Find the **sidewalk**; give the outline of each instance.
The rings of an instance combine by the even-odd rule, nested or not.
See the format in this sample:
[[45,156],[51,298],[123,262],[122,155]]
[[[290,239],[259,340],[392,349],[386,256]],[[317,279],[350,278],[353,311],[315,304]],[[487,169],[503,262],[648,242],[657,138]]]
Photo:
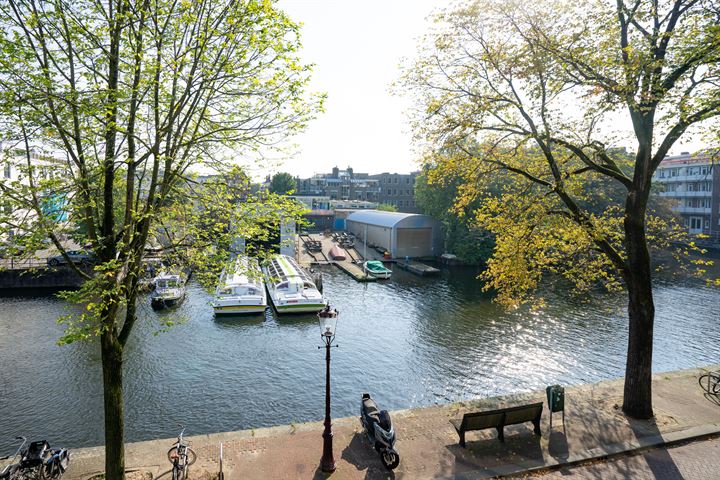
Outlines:
[[563,468],[536,479],[538,480],[620,480],[624,479],[641,480],[706,480],[717,478],[720,471],[720,437],[708,440],[699,441],[674,447],[653,449],[637,455],[623,456],[610,460],[572,468]]
[[[504,444],[497,440],[494,430],[467,433],[467,449],[459,448],[457,435],[448,420],[468,412],[542,400],[546,403],[544,391],[526,394],[477,400],[440,406],[391,412],[398,438],[397,448],[401,456],[400,466],[391,474],[384,470],[376,453],[371,449],[356,417],[334,420],[334,453],[338,468],[331,479],[373,479],[390,478],[421,479],[440,478],[475,479],[524,473],[558,465],[564,465],[668,443],[675,443],[691,438],[704,438],[720,432],[720,405],[717,399],[705,397],[697,382],[703,368],[655,375],[653,386],[655,419],[651,421],[628,420],[621,411],[623,380],[609,381],[566,389],[566,424],[563,430],[561,414],[555,414],[551,433],[547,408],[542,414],[542,437],[533,436],[531,424],[506,427]],[[198,454],[198,461],[191,469],[190,478],[211,478],[218,470],[219,441],[224,443],[225,477],[229,479],[299,479],[328,478],[317,469],[322,451],[322,422],[189,437],[190,443]],[[169,478],[166,453],[173,439],[127,444],[127,468],[138,469],[137,478]],[[103,448],[98,447],[72,450],[72,462],[65,479],[85,479],[103,469]]]

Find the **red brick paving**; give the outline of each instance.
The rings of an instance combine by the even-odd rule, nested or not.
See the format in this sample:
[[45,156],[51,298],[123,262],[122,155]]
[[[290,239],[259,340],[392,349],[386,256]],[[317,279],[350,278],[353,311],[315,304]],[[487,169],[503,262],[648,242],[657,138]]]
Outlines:
[[[720,402],[705,397],[697,384],[700,369],[655,375],[653,386],[655,419],[651,421],[631,421],[620,412],[622,380],[569,388],[566,392],[566,424],[563,430],[559,415],[555,414],[554,429],[550,432],[547,409],[542,415],[542,437],[533,436],[531,424],[506,427],[506,443],[499,442],[494,431],[471,432],[467,436],[467,449],[459,448],[457,435],[448,421],[466,412],[544,400],[544,392],[477,400],[441,406],[392,412],[402,462],[393,475],[388,474],[362,432],[357,417],[334,420],[334,448],[337,470],[330,478],[334,480],[391,478],[419,480],[440,478],[473,479],[606,454],[610,449],[623,451],[649,439],[661,439],[660,435],[684,438],[684,432],[702,430],[720,431]],[[328,478],[317,470],[322,450],[322,423],[313,423],[197,436],[187,439],[198,454],[198,462],[191,470],[191,478],[207,478],[217,471],[218,444],[222,441],[225,447],[225,470],[227,479],[305,479]],[[615,478],[639,478],[633,474],[643,475],[642,459],[654,473],[671,478],[683,464],[691,478],[720,479],[720,469],[703,466],[699,461],[706,455],[697,446],[672,450],[664,456],[661,451],[600,466],[584,467],[592,478],[612,478],[603,475],[620,475]],[[151,473],[156,479],[168,470],[165,454],[173,439],[127,444],[126,466]],[[84,479],[103,468],[103,448],[74,449],[72,463],[65,480]],[[568,474],[582,479],[584,470],[568,470]],[[717,443],[712,443],[714,462],[718,459]],[[617,470],[601,470],[596,475],[592,468]],[[631,472],[632,477],[623,477],[624,472]],[[707,478],[707,472],[719,474]]]

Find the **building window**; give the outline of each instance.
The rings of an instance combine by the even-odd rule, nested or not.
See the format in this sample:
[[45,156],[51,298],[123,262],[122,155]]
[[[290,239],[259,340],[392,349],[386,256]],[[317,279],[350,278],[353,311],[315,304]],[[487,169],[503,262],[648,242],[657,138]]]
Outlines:
[[409,184],[410,182],[410,178],[408,177],[406,177],[406,184]]
[[705,228],[708,229],[710,228],[710,222],[709,220],[705,220]]
[[6,163],[4,167],[4,177],[9,179],[10,177],[11,179],[11,167],[10,163]]

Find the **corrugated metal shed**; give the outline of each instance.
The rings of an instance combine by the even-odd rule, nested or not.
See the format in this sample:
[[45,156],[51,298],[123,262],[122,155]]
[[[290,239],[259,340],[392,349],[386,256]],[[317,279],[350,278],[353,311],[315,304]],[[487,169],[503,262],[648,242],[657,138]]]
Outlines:
[[347,218],[348,221],[354,221],[370,225],[374,225],[384,227],[393,227],[401,221],[409,217],[424,217],[423,215],[395,212],[390,212],[375,210],[361,210],[363,211],[352,212]]
[[362,241],[366,241],[371,246],[378,246],[384,248],[395,258],[436,256],[441,253],[442,243],[441,225],[438,221],[427,215],[371,210],[352,212],[346,219],[346,229],[357,236]]

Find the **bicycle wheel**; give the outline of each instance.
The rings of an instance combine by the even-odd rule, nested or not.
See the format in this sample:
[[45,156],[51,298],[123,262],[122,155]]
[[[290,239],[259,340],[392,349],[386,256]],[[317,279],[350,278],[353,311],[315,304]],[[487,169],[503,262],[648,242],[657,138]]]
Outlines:
[[187,447],[186,452],[187,456],[187,460],[186,465],[188,466],[194,464],[197,459],[197,456],[193,449],[189,447]]
[[699,377],[698,382],[701,387],[706,393],[716,395],[720,394],[720,374],[716,373],[706,373]]

